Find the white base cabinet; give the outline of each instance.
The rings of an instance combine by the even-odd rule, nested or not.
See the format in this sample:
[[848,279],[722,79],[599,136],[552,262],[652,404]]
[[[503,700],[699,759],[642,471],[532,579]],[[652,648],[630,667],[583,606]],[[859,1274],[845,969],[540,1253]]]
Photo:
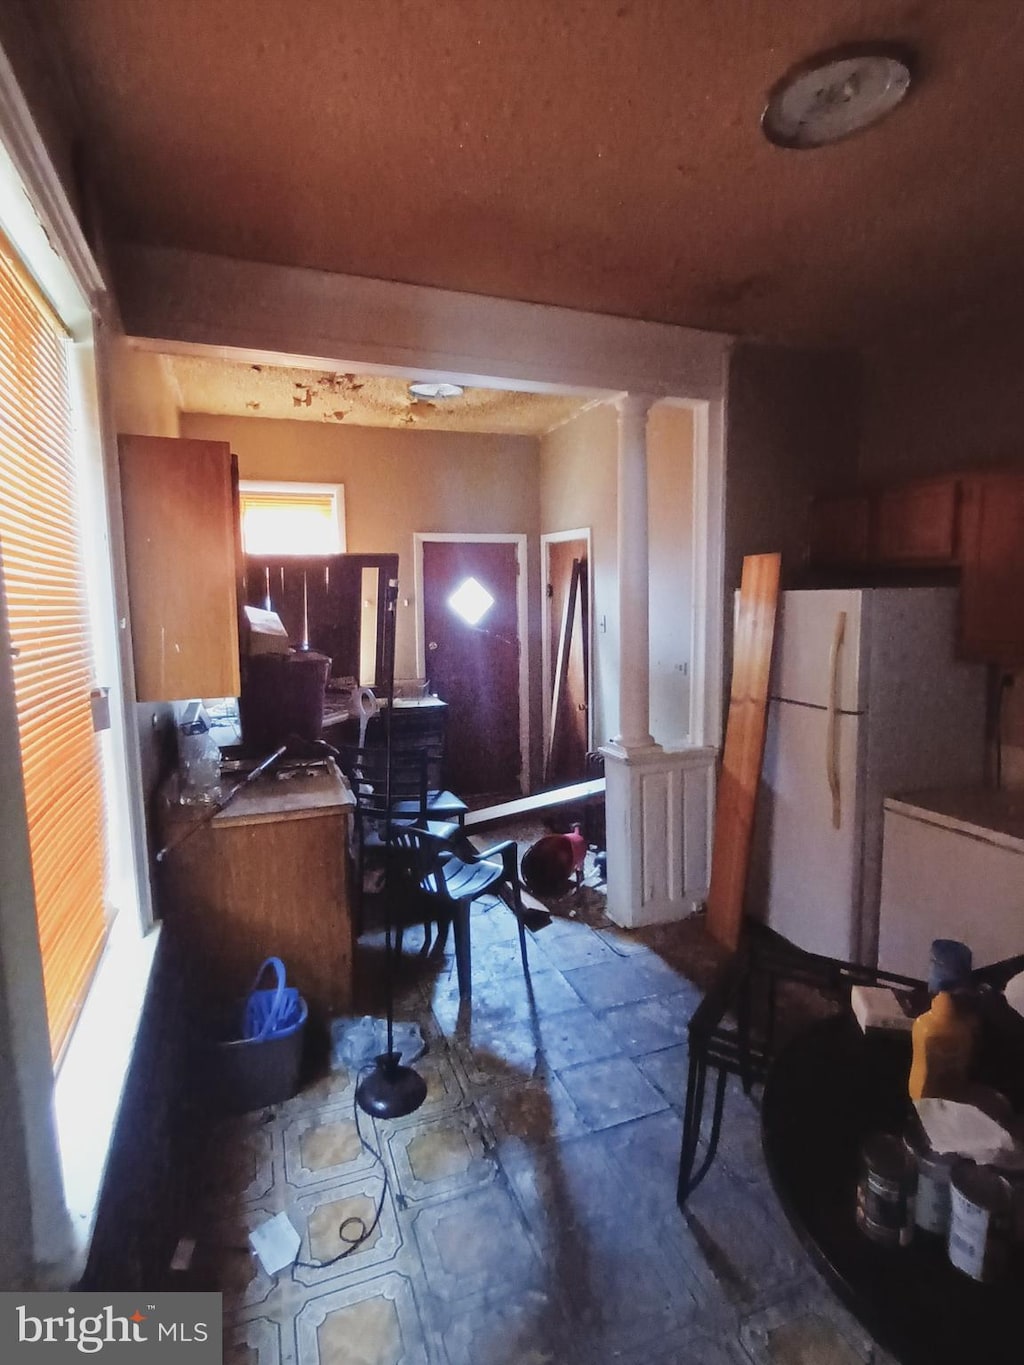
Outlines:
[[1024,794],[968,790],[914,794],[885,801],[883,860],[880,917],[879,968],[924,979],[928,975],[931,941],[937,937],[962,940],[971,948],[975,967],[1024,953]]

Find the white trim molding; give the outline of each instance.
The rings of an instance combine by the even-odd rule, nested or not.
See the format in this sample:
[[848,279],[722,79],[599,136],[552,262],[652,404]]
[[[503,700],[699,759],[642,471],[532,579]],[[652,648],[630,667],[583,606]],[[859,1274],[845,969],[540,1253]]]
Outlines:
[[301,268],[268,265],[173,249],[121,244],[114,262],[126,332],[152,341],[156,350],[211,348],[206,354],[244,353],[233,358],[283,358],[311,365],[345,363],[352,369],[444,380],[456,373],[465,384],[534,391],[629,392],[709,399],[724,396],[729,337],[694,329]]
[[280,549],[268,550],[249,550],[245,545],[245,516],[242,510],[242,522],[243,552],[264,557],[286,556],[292,554],[324,553],[343,554],[347,548],[347,540],[344,485],[340,483],[321,483],[300,481],[240,479],[238,486],[241,501],[246,493],[255,493],[290,495],[299,499],[306,497],[312,502],[326,495],[330,498],[337,539],[334,548],[324,551],[304,549],[285,551]]
[[[0,47],[0,140],[7,181],[12,170],[15,182],[2,184],[2,219],[5,230],[25,256],[35,277],[76,340],[91,326],[92,316],[106,292],[106,284],[65,190],[47,152],[5,53]],[[26,232],[35,239],[27,251]]]
[[710,837],[714,796],[716,751],[706,747],[675,751],[651,749],[628,753],[613,745],[601,749],[605,757],[607,850],[608,858],[607,913],[616,923],[628,928],[680,920],[695,910],[706,898],[710,874]]
[[427,676],[423,581],[423,546],[425,542],[462,543],[504,543],[515,545],[517,562],[517,629],[519,641],[519,674],[518,681],[519,703],[520,788],[524,795],[528,792],[530,775],[530,700],[529,696],[530,654],[528,599],[528,538],[526,534],[510,533],[413,533],[416,668],[420,678]]

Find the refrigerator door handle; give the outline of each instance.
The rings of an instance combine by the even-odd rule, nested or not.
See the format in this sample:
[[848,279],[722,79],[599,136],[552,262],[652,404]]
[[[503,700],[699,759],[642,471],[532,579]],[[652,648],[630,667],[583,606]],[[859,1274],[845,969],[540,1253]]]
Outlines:
[[826,730],[826,774],[832,802],[832,824],[835,829],[841,828],[841,813],[838,765],[838,727],[837,720],[839,705],[839,668],[842,646],[844,641],[847,616],[845,610],[837,613],[829,660],[829,683]]

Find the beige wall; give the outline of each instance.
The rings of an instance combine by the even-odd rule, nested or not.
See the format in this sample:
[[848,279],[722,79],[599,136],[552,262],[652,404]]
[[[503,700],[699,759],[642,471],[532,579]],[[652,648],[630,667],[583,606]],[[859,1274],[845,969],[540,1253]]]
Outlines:
[[[528,633],[531,658],[540,659],[538,537],[539,531],[538,442],[529,437],[422,432],[338,426],[307,422],[181,414],[181,435],[229,442],[238,457],[241,478],[341,482],[345,488],[348,551],[353,553],[394,552],[401,558],[396,660],[397,677],[416,677],[413,533],[525,533],[528,537],[529,610]],[[539,669],[531,669],[531,745],[536,754],[541,732]]]
[[167,359],[153,353],[136,349],[122,336],[115,336],[110,346],[108,371],[115,427],[119,433],[159,436],[177,436],[179,432],[179,401],[177,387],[171,375]]
[[540,530],[542,534],[590,527],[593,562],[591,566],[593,605],[593,741],[598,746],[614,737],[618,714],[617,490],[617,413],[610,405],[594,407],[540,439]]
[[[650,599],[651,732],[658,742],[669,745],[686,743],[688,723],[692,598],[693,419],[689,409],[663,405],[652,408],[648,424]],[[540,461],[540,510],[542,534],[589,527],[592,541],[594,676],[594,743],[600,745],[614,737],[618,727],[619,679],[619,647],[617,547],[617,412],[607,404],[592,408],[542,438]]]

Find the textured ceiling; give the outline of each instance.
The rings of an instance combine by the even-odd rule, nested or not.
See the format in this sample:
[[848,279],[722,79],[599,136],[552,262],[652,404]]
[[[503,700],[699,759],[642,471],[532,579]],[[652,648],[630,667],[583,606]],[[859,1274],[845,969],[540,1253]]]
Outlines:
[[[133,240],[805,342],[863,342],[897,329],[935,327],[1008,306],[1024,285],[1024,209],[1020,149],[1024,141],[1024,4],[1011,0],[446,0],[216,0],[34,0],[41,60],[62,63],[79,108],[83,155],[114,233]],[[822,48],[872,37],[906,42],[919,53],[919,76],[909,101],[878,127],[830,148],[791,153],[768,145],[758,130],[765,93],[789,65]]]
[[418,400],[409,396],[407,382],[396,378],[255,365],[175,355],[164,360],[178,387],[182,412],[308,420],[353,426],[394,427],[467,432],[541,435],[576,415],[591,400],[555,394],[541,394],[467,388],[461,397],[439,400]]

